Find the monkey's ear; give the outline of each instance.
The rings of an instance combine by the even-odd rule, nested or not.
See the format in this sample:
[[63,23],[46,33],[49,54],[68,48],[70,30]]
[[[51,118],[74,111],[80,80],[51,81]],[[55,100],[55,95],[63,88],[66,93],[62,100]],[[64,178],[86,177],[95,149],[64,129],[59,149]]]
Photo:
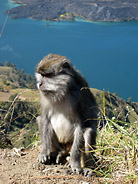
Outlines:
[[70,63],[67,61],[65,61],[62,66],[64,69],[69,69],[70,67]]

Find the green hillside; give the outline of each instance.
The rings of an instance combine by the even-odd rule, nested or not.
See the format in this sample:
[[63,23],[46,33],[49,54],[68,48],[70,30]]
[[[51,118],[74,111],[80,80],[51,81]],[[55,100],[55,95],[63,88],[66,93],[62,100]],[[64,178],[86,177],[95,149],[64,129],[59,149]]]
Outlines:
[[0,91],[5,92],[7,92],[11,90],[11,89],[22,88],[29,88],[33,89],[37,88],[35,86],[35,80],[33,76],[29,74],[26,74],[23,69],[19,70],[15,65],[8,62],[4,62],[6,63],[3,65],[1,63],[0,70]]

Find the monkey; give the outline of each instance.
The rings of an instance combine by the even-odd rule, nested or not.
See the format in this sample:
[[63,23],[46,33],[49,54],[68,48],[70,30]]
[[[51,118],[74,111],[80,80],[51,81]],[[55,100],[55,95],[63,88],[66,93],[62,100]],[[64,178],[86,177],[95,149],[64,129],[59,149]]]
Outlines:
[[97,132],[98,114],[98,106],[94,96],[90,90],[88,83],[78,70],[72,65],[70,60],[64,56],[59,55],[55,54],[49,54],[43,58],[37,66],[35,74],[37,83],[37,87],[40,94],[40,98],[41,114],[38,118],[38,122],[41,141],[41,151],[38,156],[38,161],[45,164],[49,164],[52,157],[57,157],[56,162],[59,163],[62,155],[70,154],[70,165],[72,172],[78,174],[82,173],[86,176],[92,176],[92,170],[90,169],[93,163],[92,148],[94,148],[96,143]]

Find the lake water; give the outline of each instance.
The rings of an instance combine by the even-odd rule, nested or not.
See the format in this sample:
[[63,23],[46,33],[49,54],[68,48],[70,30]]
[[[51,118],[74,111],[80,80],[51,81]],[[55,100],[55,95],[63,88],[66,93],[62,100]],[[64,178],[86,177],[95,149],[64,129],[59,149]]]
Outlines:
[[[91,23],[80,20],[73,22],[66,21],[64,22],[56,22],[34,21],[30,19],[23,19],[13,20],[9,17],[2,35],[0,39],[0,61],[4,62],[9,61],[15,64],[20,68],[24,68],[25,72],[33,74],[37,64],[43,57],[49,53],[54,53],[64,55],[69,58],[76,67],[86,78],[90,86],[94,88],[109,90],[111,92],[116,92],[121,97],[127,99],[132,96],[132,100],[138,102],[138,31],[138,21],[119,23]],[[7,0],[0,0],[0,30],[1,32],[6,16],[2,13],[13,5]],[[46,26],[48,22],[49,26]]]

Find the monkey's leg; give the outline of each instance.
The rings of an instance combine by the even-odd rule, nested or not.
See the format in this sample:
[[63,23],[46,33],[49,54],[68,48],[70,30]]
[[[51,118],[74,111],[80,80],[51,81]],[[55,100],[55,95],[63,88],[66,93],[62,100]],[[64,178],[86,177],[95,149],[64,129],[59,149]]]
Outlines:
[[57,164],[61,163],[62,164],[66,163],[66,158],[68,154],[66,151],[67,150],[63,150],[59,151],[59,152],[56,158],[56,162]]
[[81,150],[80,150],[82,146],[83,141],[83,137],[81,127],[79,126],[77,126],[74,132],[74,137],[73,144],[71,149],[70,162],[71,167],[73,172],[75,173],[79,173],[78,174],[82,172],[83,170],[81,167],[80,158],[81,160]]
[[97,132],[96,134],[96,129],[91,128],[87,128],[85,131],[84,136],[85,143],[85,147],[84,160],[86,169],[85,167],[84,171],[84,175],[86,176],[90,176],[89,177],[93,175],[92,171],[91,169],[94,164],[94,158],[93,156],[94,146],[96,143],[96,138]]

